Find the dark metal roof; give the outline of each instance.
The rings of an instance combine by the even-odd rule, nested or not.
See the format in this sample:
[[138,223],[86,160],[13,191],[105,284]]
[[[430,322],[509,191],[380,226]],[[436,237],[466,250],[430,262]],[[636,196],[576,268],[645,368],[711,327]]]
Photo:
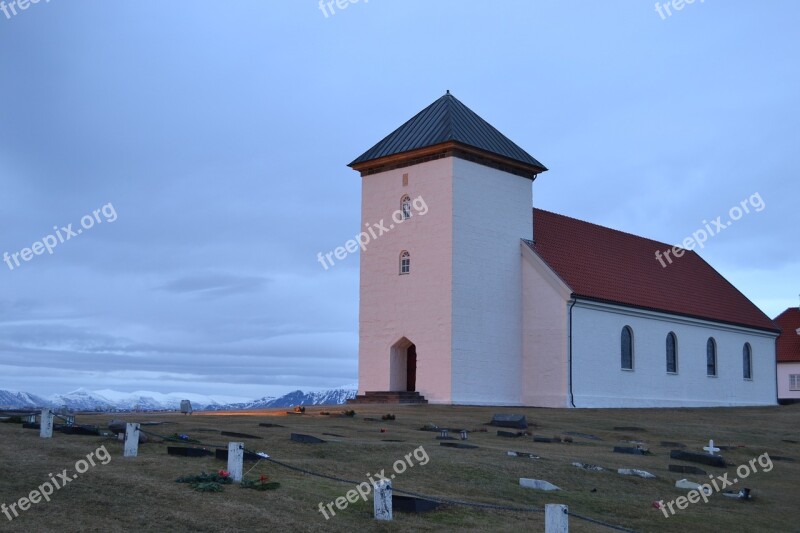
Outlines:
[[350,166],[447,142],[456,142],[521,163],[547,170],[542,164],[453,96],[449,92],[420,112],[352,162]]

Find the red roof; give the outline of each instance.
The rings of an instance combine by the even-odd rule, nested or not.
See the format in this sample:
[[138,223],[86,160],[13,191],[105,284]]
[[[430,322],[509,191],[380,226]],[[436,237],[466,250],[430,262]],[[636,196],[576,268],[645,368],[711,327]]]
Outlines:
[[579,297],[771,331],[777,331],[777,326],[760,309],[693,251],[686,251],[680,258],[670,255],[671,263],[664,258],[665,267],[656,259],[656,251],[663,253],[673,246],[539,209],[534,209],[534,242],[530,246],[572,290],[574,296]]
[[800,362],[800,335],[797,330],[800,328],[800,308],[792,307],[787,309],[775,318],[774,322],[781,328],[782,332],[777,341],[777,362]]

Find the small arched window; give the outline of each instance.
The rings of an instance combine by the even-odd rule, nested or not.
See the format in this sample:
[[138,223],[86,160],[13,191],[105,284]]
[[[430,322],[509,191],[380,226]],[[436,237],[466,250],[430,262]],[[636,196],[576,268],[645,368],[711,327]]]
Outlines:
[[745,343],[743,347],[743,378],[747,380],[752,380],[752,349],[750,343]]
[[625,326],[622,330],[621,335],[621,368],[624,370],[633,370],[633,334],[632,330],[629,326]]
[[400,275],[410,274],[410,255],[408,251],[403,251],[400,255]]
[[667,373],[677,373],[677,338],[674,332],[669,332],[666,338],[666,367]]
[[715,340],[713,337],[710,337],[707,342],[707,375],[711,377],[717,377],[717,348]]
[[411,218],[411,200],[408,195],[404,195],[401,200],[402,221]]

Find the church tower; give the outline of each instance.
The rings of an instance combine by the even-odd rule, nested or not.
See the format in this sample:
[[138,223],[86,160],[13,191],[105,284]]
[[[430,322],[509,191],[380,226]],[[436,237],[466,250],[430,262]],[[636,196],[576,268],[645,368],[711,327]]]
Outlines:
[[548,169],[450,94],[441,97],[348,165],[362,176],[359,346],[359,394],[393,391],[395,397],[412,398],[415,391],[433,403],[515,405],[522,404],[522,312],[520,239],[532,239],[531,184],[538,174]]

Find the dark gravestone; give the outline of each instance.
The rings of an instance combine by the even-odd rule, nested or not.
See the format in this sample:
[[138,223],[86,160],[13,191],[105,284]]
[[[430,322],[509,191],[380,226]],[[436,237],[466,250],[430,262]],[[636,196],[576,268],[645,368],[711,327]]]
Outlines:
[[282,428],[286,426],[283,426],[278,424],[268,423],[260,423],[259,425],[260,427],[275,428]]
[[773,460],[778,461],[791,462],[795,462],[795,459],[791,457],[784,456],[780,456],[770,455],[772,456],[768,456]]
[[643,428],[634,426],[618,426],[613,428],[616,431],[631,431],[640,432],[647,431]]
[[681,443],[670,441],[661,441],[660,446],[664,447],[673,448],[686,448],[686,445]]
[[648,450],[636,447],[624,447],[616,446],[613,450],[614,453],[626,454],[641,455],[647,455],[649,454]]
[[475,445],[466,444],[459,442],[440,442],[440,446],[453,448],[466,449],[474,449],[479,447]]
[[168,446],[167,449],[169,455],[181,456],[188,457],[202,457],[214,455],[214,453],[209,450],[201,448],[180,447],[176,446]]
[[396,443],[400,443],[405,442],[404,440],[396,439],[383,439],[380,441],[385,442]]
[[514,438],[524,436],[524,433],[520,432],[512,432],[500,430],[497,431],[497,436],[501,437]]
[[39,430],[40,428],[40,424],[38,423],[24,423],[23,422],[22,427],[26,429],[34,429]]
[[435,437],[437,441],[438,440],[460,440],[455,437],[449,436],[444,436],[440,435]]
[[547,443],[560,443],[561,439],[558,437],[552,437],[534,436],[533,438],[534,442]]
[[716,467],[724,468],[727,466],[725,460],[720,456],[713,456],[708,454],[691,452],[680,450],[672,450],[670,453],[670,458],[675,459],[703,464]]
[[303,443],[315,444],[326,443],[326,441],[313,436],[307,435],[302,434],[292,433],[290,437],[292,441]]
[[73,435],[94,436],[100,436],[100,431],[96,426],[86,425],[76,426],[58,425],[54,427],[55,430],[65,434]]
[[525,415],[511,414],[494,414],[492,418],[491,425],[499,427],[503,427],[517,429],[527,429],[528,426]]
[[[244,451],[243,458],[244,461],[258,461],[263,458],[255,453],[247,451]],[[217,460],[228,460],[228,449],[216,449],[215,456]]]
[[222,436],[226,436],[245,439],[262,439],[262,437],[243,433],[232,432],[226,431],[222,431],[221,434]]
[[700,475],[706,475],[707,472],[699,468],[694,466],[684,465],[676,465],[670,464],[668,467],[671,472]]
[[392,503],[393,511],[409,513],[422,513],[432,511],[439,507],[440,503],[430,500],[415,497],[392,494]]
[[333,433],[321,433],[326,436],[331,436],[339,438],[347,438],[345,436]]

